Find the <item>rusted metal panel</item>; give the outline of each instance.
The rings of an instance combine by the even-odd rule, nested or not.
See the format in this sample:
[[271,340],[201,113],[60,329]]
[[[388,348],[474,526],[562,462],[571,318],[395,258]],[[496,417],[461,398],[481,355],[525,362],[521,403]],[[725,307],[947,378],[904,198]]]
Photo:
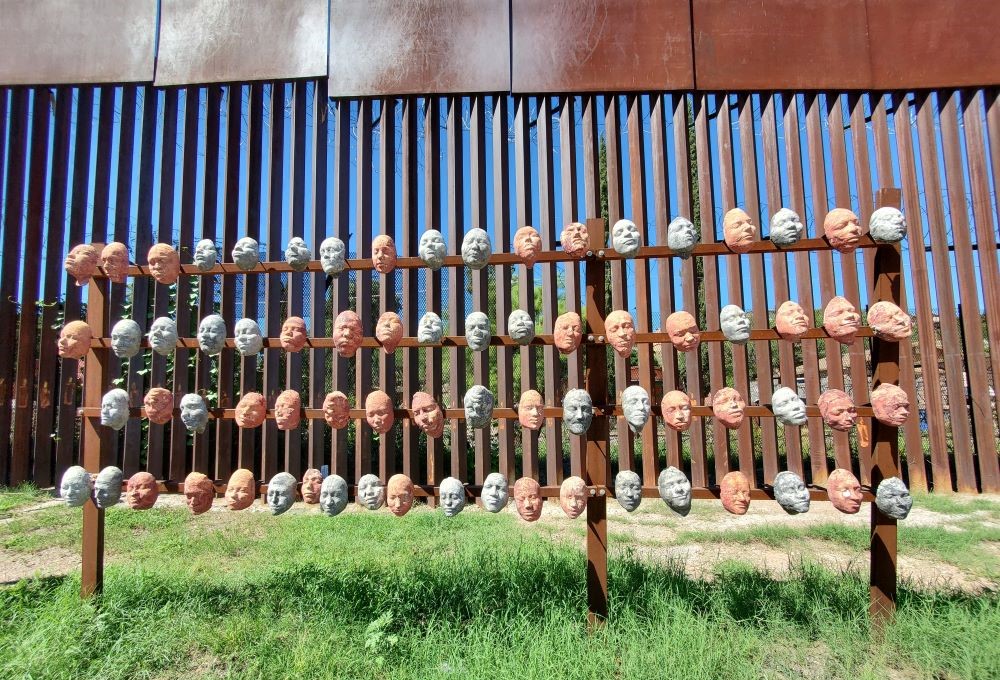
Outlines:
[[690,14],[689,0],[513,0],[511,7],[512,91],[517,92],[585,92],[687,89],[694,87]]
[[159,44],[157,52],[155,82],[158,87],[191,83],[237,82],[315,77],[326,76],[328,18],[326,0],[284,0],[280,2],[258,2],[254,0],[162,0],[160,9]]
[[157,0],[35,0],[31,2],[16,0],[0,0],[0,84],[58,84],[148,82],[153,80],[157,9]]
[[[996,39],[997,28],[1000,24],[1000,3],[980,0],[866,0],[869,44],[872,72],[871,88],[891,89],[966,86],[1000,83],[1000,43]],[[898,40],[898,36],[905,36],[905,44]]]
[[697,90],[807,89],[864,88],[871,83],[871,67],[868,54],[865,0],[830,0],[819,3],[805,3],[787,0],[757,0],[751,4],[720,0],[692,0],[694,57]]
[[412,0],[406,3],[395,0],[332,0],[330,7],[329,90],[332,97],[377,96],[424,93],[506,92],[510,87],[508,2],[501,0]]

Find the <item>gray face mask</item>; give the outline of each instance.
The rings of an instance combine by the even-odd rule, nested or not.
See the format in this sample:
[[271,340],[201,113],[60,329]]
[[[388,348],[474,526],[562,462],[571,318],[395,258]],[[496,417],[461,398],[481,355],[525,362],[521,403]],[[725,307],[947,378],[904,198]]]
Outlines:
[[529,345],[535,336],[535,330],[534,323],[530,315],[524,310],[517,309],[512,311],[508,319],[508,333],[513,340],[520,345]]
[[332,517],[341,513],[346,507],[348,500],[349,493],[346,481],[341,477],[337,475],[330,475],[323,480],[321,487],[319,504],[323,513]]
[[418,342],[426,344],[435,344],[440,342],[442,338],[443,326],[441,319],[435,312],[427,312],[421,318],[418,325]]
[[614,485],[616,498],[619,503],[626,511],[631,512],[638,508],[641,502],[642,484],[638,474],[632,471],[621,471],[616,475]]
[[440,483],[439,488],[440,500],[444,514],[448,517],[453,517],[462,511],[466,503],[465,491],[462,483],[454,477],[448,477]]
[[793,425],[798,426],[806,424],[808,419],[806,413],[806,407],[803,401],[791,388],[786,387],[782,387],[774,391],[772,398],[772,407],[775,414],[779,421],[786,425]]
[[463,262],[471,269],[481,269],[485,267],[492,252],[489,236],[485,230],[479,228],[475,228],[467,232],[464,238],[461,249]]
[[488,349],[491,337],[490,325],[489,320],[485,313],[481,312],[473,312],[467,316],[465,324],[465,334],[469,348],[473,351],[479,352]]
[[612,229],[612,245],[615,250],[624,257],[629,258],[634,258],[637,254],[639,250],[641,240],[638,228],[634,222],[626,219],[622,219],[615,223]]
[[238,240],[233,249],[232,254],[233,260],[239,269],[246,271],[253,270],[260,262],[259,249],[259,245],[257,241],[250,237],[245,237]]
[[70,466],[64,473],[60,482],[60,495],[69,507],[82,507],[91,496],[93,487],[89,473],[82,466]]
[[685,516],[689,513],[691,506],[691,485],[684,473],[674,466],[662,470],[658,478],[658,489],[660,497],[673,511],[681,516]]
[[276,474],[271,480],[268,485],[266,498],[267,504],[273,515],[279,515],[291,508],[295,500],[296,482],[295,477],[286,472],[282,472]]
[[320,256],[321,266],[324,272],[330,276],[334,276],[342,272],[346,267],[345,253],[346,249],[344,242],[340,239],[336,237],[329,237],[322,242],[320,246]]
[[121,497],[123,478],[123,471],[115,466],[109,466],[102,469],[98,474],[94,482],[94,500],[98,508],[104,509],[113,506],[118,503]]
[[804,226],[798,214],[787,208],[782,208],[773,215],[770,223],[769,238],[776,246],[785,247],[792,245],[800,240],[804,231]]
[[149,342],[152,349],[159,354],[166,356],[172,353],[176,347],[178,337],[176,323],[171,319],[167,317],[159,317],[153,321],[148,334]]
[[906,222],[903,213],[894,207],[887,206],[875,210],[870,217],[869,226],[870,237],[877,242],[894,243],[901,241],[906,235]]
[[482,385],[476,385],[469,389],[466,393],[463,401],[467,427],[476,429],[487,427],[491,420],[495,401],[492,393]]
[[120,358],[131,358],[140,352],[142,333],[138,323],[131,319],[122,319],[114,325],[111,332],[112,344],[112,349],[116,356]]
[[801,477],[791,471],[784,471],[776,475],[774,481],[774,493],[776,502],[789,514],[799,514],[808,512],[810,505],[810,494]]
[[750,339],[751,323],[749,316],[742,308],[734,304],[724,306],[720,313],[720,325],[724,335],[728,341],[738,344],[744,344]]
[[299,272],[304,271],[307,267],[312,258],[312,253],[305,241],[299,237],[293,237],[289,242],[285,250],[285,261],[294,271]]
[[428,229],[421,237],[418,248],[419,257],[430,270],[439,270],[443,265],[446,254],[446,246],[440,231],[432,229]]
[[207,405],[203,398],[197,394],[185,394],[180,403],[181,419],[186,428],[193,433],[201,433],[206,429],[208,420],[208,414]]
[[913,500],[908,489],[901,479],[897,477],[891,477],[883,480],[879,485],[876,492],[876,504],[879,510],[887,516],[901,521],[907,517],[912,507]]
[[384,504],[386,493],[385,486],[377,476],[373,474],[366,474],[361,477],[358,483],[358,495],[360,503],[369,510],[377,510]]
[[193,256],[193,262],[200,271],[207,271],[211,269],[216,265],[218,257],[218,252],[215,243],[209,239],[202,239],[196,246]]
[[563,401],[563,419],[571,433],[582,436],[589,428],[593,417],[593,404],[590,395],[582,389],[573,389],[568,391]]
[[669,248],[682,258],[687,259],[694,248],[700,241],[700,235],[691,221],[684,217],[677,217],[668,225],[667,244]]
[[223,319],[220,315],[213,314],[205,317],[200,323],[198,333],[198,340],[199,348],[206,354],[211,356],[220,354],[225,345],[226,335],[225,323]]
[[509,494],[507,479],[501,473],[491,473],[484,480],[481,496],[483,507],[488,511],[492,513],[496,513],[503,509],[507,505]]
[[121,430],[125,425],[129,417],[129,400],[128,393],[124,390],[119,388],[115,388],[106,393],[102,398],[101,409],[101,424],[110,427],[115,430]]
[[633,432],[638,432],[644,427],[650,416],[651,410],[651,405],[649,396],[645,389],[636,385],[628,386],[623,392],[622,397],[622,406],[625,418]]
[[241,355],[246,356],[254,355],[260,352],[263,348],[263,340],[260,328],[256,321],[248,318],[244,318],[237,322],[234,329],[235,337],[235,344]]

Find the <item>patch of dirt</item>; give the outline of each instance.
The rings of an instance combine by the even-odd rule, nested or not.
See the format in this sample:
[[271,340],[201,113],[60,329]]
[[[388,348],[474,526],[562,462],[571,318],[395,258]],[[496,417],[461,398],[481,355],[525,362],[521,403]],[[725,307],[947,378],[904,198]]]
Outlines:
[[79,554],[62,548],[49,547],[34,553],[20,553],[8,551],[0,548],[0,585],[8,585],[20,580],[35,577],[62,576],[80,568],[81,558]]

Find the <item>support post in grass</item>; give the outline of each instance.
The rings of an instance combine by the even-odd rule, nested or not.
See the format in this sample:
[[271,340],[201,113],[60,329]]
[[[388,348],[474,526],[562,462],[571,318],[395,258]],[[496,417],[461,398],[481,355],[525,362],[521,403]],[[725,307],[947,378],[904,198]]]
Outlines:
[[[608,417],[594,417],[587,433],[584,478],[589,486],[598,487],[600,492],[588,498],[587,511],[587,535],[586,539],[587,561],[588,620],[592,627],[600,624],[608,615],[606,494],[603,490],[607,483],[609,467],[608,448]],[[586,332],[596,337],[604,335],[605,299],[605,261],[596,254],[605,248],[605,222],[600,219],[588,219],[587,224],[591,249],[594,254],[588,257],[585,263],[586,279]],[[605,406],[608,401],[607,363],[605,344],[588,342],[585,346],[586,355],[585,388],[596,405]]]
[[[873,626],[879,631],[895,614],[897,590],[897,520],[883,514],[873,501],[871,506],[870,593],[869,615]],[[899,244],[882,244],[877,247],[874,262],[874,275],[873,302],[887,300],[900,306],[901,276],[901,257]],[[872,456],[871,487],[874,492],[882,480],[889,477],[898,476],[898,428],[881,423],[872,418]],[[873,367],[872,389],[883,383],[899,385],[899,344],[873,337],[871,341],[871,359]],[[878,207],[890,206],[898,207],[900,203],[899,189],[880,189],[877,197]]]
[[[104,510],[97,507],[91,497],[83,507],[82,567],[81,572],[81,598],[100,593],[103,587],[104,540]],[[105,464],[105,458],[110,450],[114,432],[100,423],[100,416],[84,416],[81,434],[81,464],[89,472],[98,473]],[[100,408],[103,393],[108,385],[112,358],[110,349],[105,347],[94,347],[85,359],[83,406]],[[87,321],[96,336],[108,336],[108,318],[107,295],[110,282],[107,278],[91,279],[87,291]]]

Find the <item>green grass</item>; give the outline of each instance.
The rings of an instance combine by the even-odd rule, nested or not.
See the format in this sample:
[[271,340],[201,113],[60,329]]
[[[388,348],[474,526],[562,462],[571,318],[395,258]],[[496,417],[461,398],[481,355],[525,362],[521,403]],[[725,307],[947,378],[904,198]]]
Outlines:
[[990,513],[995,517],[1000,517],[1000,503],[993,499],[967,495],[953,495],[933,493],[913,493],[914,506],[940,513],[949,514],[967,514],[982,511]]
[[0,486],[0,518],[10,517],[12,511],[20,507],[31,505],[50,498],[48,493],[40,491],[30,484],[23,484],[13,488],[9,488]]
[[[901,590],[899,615],[881,640],[873,643],[867,623],[868,586],[862,579],[803,564],[789,579],[775,580],[744,565],[726,565],[712,582],[690,579],[679,569],[648,564],[626,557],[610,561],[611,621],[593,634],[587,633],[585,561],[580,550],[524,529],[511,516],[467,513],[448,521],[437,513],[413,513],[399,520],[386,514],[349,514],[333,519],[314,515],[193,517],[182,510],[129,511],[115,508],[107,516],[108,563],[104,596],[81,603],[78,576],[25,581],[0,591],[0,677],[7,678],[471,678],[696,678],[895,677],[996,678],[1000,673],[996,633],[1000,628],[1000,599],[994,594],[975,597],[954,593]],[[56,507],[30,532],[68,541],[64,526],[79,534],[79,512]]]

